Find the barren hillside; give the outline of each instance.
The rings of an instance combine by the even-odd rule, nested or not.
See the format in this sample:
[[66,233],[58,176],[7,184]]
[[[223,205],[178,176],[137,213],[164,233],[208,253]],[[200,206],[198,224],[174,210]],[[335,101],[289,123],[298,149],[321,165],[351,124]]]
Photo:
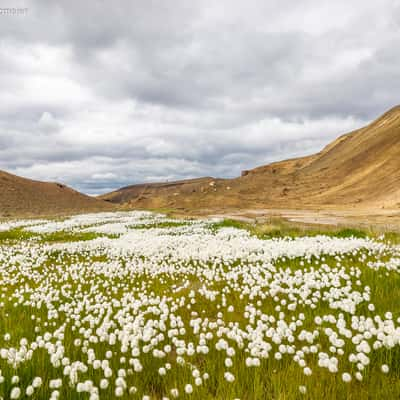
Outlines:
[[367,126],[340,137],[315,155],[273,163],[247,171],[240,177],[233,179],[200,178],[193,180],[164,183],[136,185],[124,188],[100,197],[112,203],[124,204],[128,208],[173,208],[177,209],[232,208],[326,208],[359,207],[368,208],[400,208],[400,106],[397,106]]
[[42,216],[61,215],[91,211],[109,210],[115,208],[108,203],[82,194],[64,185],[57,183],[50,183],[30,180],[0,171],[0,217]]

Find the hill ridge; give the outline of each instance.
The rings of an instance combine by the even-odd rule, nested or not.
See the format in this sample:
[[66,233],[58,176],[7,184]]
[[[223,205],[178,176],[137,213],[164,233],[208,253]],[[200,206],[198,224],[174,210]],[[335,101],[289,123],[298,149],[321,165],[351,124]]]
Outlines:
[[112,210],[112,205],[98,199],[83,194],[61,183],[55,182],[44,182],[21,177],[2,170],[0,170],[0,217],[25,217],[66,215],[84,212]]
[[231,208],[276,208],[373,207],[391,207],[400,208],[400,105],[392,108],[367,125],[339,137],[324,147],[320,152],[307,156],[275,162],[244,171],[241,177],[230,179],[198,178],[190,180],[171,182],[168,186],[157,183],[152,183],[135,185],[135,190],[125,187],[99,197],[128,207],[134,206],[141,208],[185,208],[189,209],[226,207]]

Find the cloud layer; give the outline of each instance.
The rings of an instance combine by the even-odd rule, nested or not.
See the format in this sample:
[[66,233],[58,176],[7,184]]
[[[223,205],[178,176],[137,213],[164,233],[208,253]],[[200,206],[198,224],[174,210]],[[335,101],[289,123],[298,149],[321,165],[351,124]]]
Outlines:
[[[128,1],[124,2],[86,1],[53,2],[39,0],[13,2],[12,7],[28,8],[22,15],[0,15],[0,169],[37,179],[61,181],[87,193],[101,193],[130,183],[208,175],[229,177],[238,175],[241,170],[283,158],[314,152],[338,135],[363,125],[400,101],[400,6],[396,0],[350,1],[339,0],[335,2],[308,0],[295,3],[289,0],[249,1]],[[1,0],[0,7],[11,7]]]

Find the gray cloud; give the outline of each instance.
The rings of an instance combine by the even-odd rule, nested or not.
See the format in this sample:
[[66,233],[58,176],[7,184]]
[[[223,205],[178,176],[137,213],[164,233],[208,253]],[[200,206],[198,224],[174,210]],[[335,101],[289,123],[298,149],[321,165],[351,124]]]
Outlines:
[[[19,0],[12,7],[28,7],[27,15],[0,16],[0,168],[37,179],[58,180],[90,193],[98,193],[136,182],[190,177],[203,175],[236,176],[241,170],[279,159],[310,153],[319,149],[339,134],[357,128],[399,102],[400,77],[400,7],[396,0],[337,2],[309,0],[296,4],[290,1],[175,1],[171,3],[159,1],[131,1],[112,3],[98,0],[60,2]],[[0,7],[10,6],[0,0]]]

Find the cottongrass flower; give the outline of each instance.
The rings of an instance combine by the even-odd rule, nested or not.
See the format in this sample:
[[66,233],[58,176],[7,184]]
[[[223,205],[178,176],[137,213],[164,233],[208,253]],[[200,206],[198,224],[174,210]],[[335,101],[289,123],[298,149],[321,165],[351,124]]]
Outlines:
[[342,376],[342,378],[343,382],[348,383],[352,380],[352,378],[350,374],[346,372],[347,373],[343,373]]
[[355,373],[355,377],[358,381],[362,381],[363,379],[363,378],[362,374],[358,371]]
[[387,374],[389,371],[389,366],[387,364],[383,364],[381,367],[381,371],[385,374]]
[[108,388],[109,384],[109,383],[108,379],[103,378],[102,380],[101,378],[100,385],[100,389],[104,390]]
[[198,378],[195,378],[195,384],[196,386],[200,386],[201,385],[203,381],[202,380],[200,377],[196,377]]
[[38,388],[42,385],[42,378],[40,377],[35,377],[32,382],[32,384],[33,388],[37,389]]
[[185,387],[185,391],[188,395],[189,394],[193,393],[193,388],[191,384],[186,384]]
[[10,395],[10,399],[14,400],[15,399],[19,399],[21,394],[21,389],[18,387],[13,387],[11,390]]
[[31,396],[33,395],[34,391],[34,387],[32,385],[28,385],[25,392],[26,396],[30,397]]
[[299,392],[302,394],[306,394],[307,390],[306,386],[302,385],[300,385],[299,388]]
[[232,382],[235,380],[235,376],[231,373],[229,372],[225,372],[224,375],[224,377],[226,381],[231,383]]

